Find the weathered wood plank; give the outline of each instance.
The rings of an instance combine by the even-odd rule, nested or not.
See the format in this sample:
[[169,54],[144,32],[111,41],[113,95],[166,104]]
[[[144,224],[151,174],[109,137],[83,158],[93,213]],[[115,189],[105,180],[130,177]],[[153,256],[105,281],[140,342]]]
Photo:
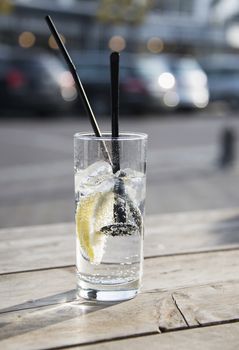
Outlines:
[[11,311],[38,307],[46,305],[61,303],[74,300],[75,296],[76,279],[75,276],[75,268],[71,267],[72,268],[62,268],[38,271],[5,275],[0,276],[0,313]]
[[[239,247],[239,209],[229,210],[181,214],[165,215],[160,216],[156,215],[147,217],[146,224],[145,247],[145,257],[164,255],[187,252],[226,249],[235,247]],[[58,224],[54,225],[50,225],[22,228],[0,230],[0,257],[1,261],[0,268],[0,273],[5,273],[31,270],[73,265],[75,262],[75,245],[74,224]]]
[[159,216],[150,217],[147,224],[146,231],[145,247],[146,253],[146,257],[179,253],[216,250],[232,248],[239,246],[239,216],[233,219],[214,221],[207,220],[199,222],[191,222],[191,217],[189,213],[187,222],[179,222],[182,220],[172,220],[171,223],[165,224],[163,219]]
[[210,250],[223,249],[239,245],[239,208],[229,209],[204,211],[194,212],[178,213],[148,216],[146,222],[146,256],[153,256],[156,250],[157,255],[172,254],[184,252],[203,251]]
[[[23,272],[0,275],[0,286],[0,345],[0,349],[44,349],[90,343],[127,337],[172,331],[189,327],[197,327],[234,321],[239,319],[239,282],[238,249],[204,253],[179,255],[150,258],[145,261],[144,292],[135,299],[124,303],[93,305],[85,302],[73,301],[75,282],[73,267],[62,267],[53,269],[52,267],[70,265],[75,261],[71,254],[74,249],[74,225],[66,224],[24,229],[12,230],[14,236],[10,236],[10,230],[2,230],[0,236],[5,232],[5,237],[0,244],[0,256],[4,266],[10,265],[10,271],[21,271],[22,266],[27,270],[44,268],[42,271]],[[151,256],[176,252],[208,249],[213,244],[212,249],[227,248],[231,245],[237,247],[238,227],[238,212],[228,211],[226,215],[219,217],[214,213],[205,221],[199,216],[183,223],[182,217],[170,224],[167,218],[162,219],[154,218],[148,225],[146,248]],[[180,332],[160,334],[160,340],[172,334],[184,334],[190,330]],[[225,235],[229,236],[229,244],[224,242]],[[227,342],[234,345],[233,339],[236,333],[232,333],[232,341]],[[9,254],[1,255],[7,248]],[[103,343],[97,344],[101,350]],[[45,266],[52,269],[44,270]],[[215,329],[211,325],[208,329]]]
[[[239,249],[232,251],[220,251],[208,253],[178,255],[174,256],[164,256],[145,260],[144,266],[143,291],[151,291],[155,290],[164,291],[179,289],[184,287],[218,283],[236,280],[239,278],[239,264],[235,263],[239,260]],[[6,312],[12,310],[24,309],[63,302],[74,298],[75,278],[75,268],[61,268],[21,273],[5,275],[0,276],[0,312]]]
[[197,326],[211,324],[219,322],[222,320],[239,320],[239,281],[235,282],[214,284],[206,286],[193,288],[177,291],[173,293],[173,298],[178,308],[183,315],[186,322],[189,326]]
[[209,210],[205,210],[186,212],[185,211],[176,213],[172,213],[156,215],[150,215],[146,218],[149,225],[156,223],[163,226],[167,226],[173,224],[177,225],[182,224],[182,225],[190,223],[191,224],[210,223],[227,221],[238,220],[239,214],[239,207],[235,208],[229,208]]
[[169,256],[147,259],[145,262],[145,273],[143,283],[143,290],[153,290],[157,289],[162,290],[166,290],[191,286],[200,285],[211,283],[223,282],[237,280],[239,277],[239,264],[236,262],[239,261],[239,250],[232,251],[220,251],[207,253],[191,254]]
[[[239,348],[239,323],[233,323],[231,324],[227,324],[208,327],[190,329],[178,332],[147,336],[102,343],[85,346],[74,347],[74,350],[129,350],[144,350],[149,348],[151,350],[177,350],[181,349],[188,350],[216,350],[214,349],[223,350],[234,350]],[[66,350],[68,349],[61,349]]]
[[[194,287],[186,288],[179,291],[174,291],[167,299],[171,300],[172,299],[178,311],[179,311],[188,327],[204,326],[230,321],[239,321],[239,281],[234,282],[220,283]],[[161,331],[175,330],[174,325],[170,322],[170,318],[165,316],[164,312],[159,312],[160,315],[159,320],[159,327]]]
[[[102,305],[99,311],[99,306],[92,306],[88,303],[81,304],[74,302],[27,311],[3,314],[1,318],[2,327],[0,329],[0,347],[5,350],[14,349],[42,349],[90,342],[96,340],[102,340],[128,336],[134,334],[142,334],[159,333],[158,320],[157,305],[161,296],[155,294],[149,295],[142,294],[133,300],[122,303],[111,305]],[[175,314],[178,318],[176,322],[184,322],[181,318],[180,314],[176,309]]]
[[74,226],[73,224],[58,224],[54,225],[49,225],[11,229],[0,230],[0,257],[1,261],[0,268],[0,273],[5,273],[26,270],[32,270],[36,269],[61,266],[72,265],[74,264],[75,255]]
[[[44,307],[32,310],[25,310],[1,315],[0,346],[4,349],[47,349],[109,340],[139,335],[147,335],[155,333],[172,331],[189,328],[191,326],[196,326],[218,324],[239,320],[238,306],[239,294],[239,281],[232,283],[222,283],[218,285],[200,287],[199,294],[196,287],[186,288],[179,292],[168,293],[152,292],[143,293],[133,300],[112,305],[91,305],[85,302],[81,303],[73,302]],[[186,313],[191,315],[186,318],[182,311],[183,307],[187,308]],[[209,301],[205,302],[210,293]],[[189,298],[189,307],[186,303]],[[233,294],[233,300],[229,301]],[[237,291],[233,293],[232,288]],[[195,323],[199,318],[200,322]]]

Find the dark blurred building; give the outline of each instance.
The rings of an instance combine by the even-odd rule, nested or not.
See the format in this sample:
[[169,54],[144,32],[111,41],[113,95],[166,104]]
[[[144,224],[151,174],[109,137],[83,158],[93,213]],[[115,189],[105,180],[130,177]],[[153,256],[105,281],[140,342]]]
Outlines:
[[212,14],[215,3],[213,0],[154,0],[154,8],[147,17],[143,27],[141,36],[146,40],[151,36],[158,35],[167,45],[169,49],[190,52],[196,48],[204,48],[224,46],[225,43],[223,31],[223,27],[219,23],[215,23],[212,19]]
[[52,15],[56,21],[58,28],[64,32],[64,34],[69,40],[71,42],[77,46],[85,46],[84,41],[87,40],[87,36],[85,32],[87,33],[87,28],[92,20],[95,12],[95,6],[91,6],[86,2],[83,4],[79,5],[74,1],[67,1],[53,0],[49,1],[45,0],[38,1],[34,0],[1,0],[0,5],[0,42],[15,45],[19,44],[19,35],[23,32],[30,32],[34,34],[36,38],[36,46],[48,46],[49,30],[44,20],[45,15],[48,14]]
[[75,48],[88,49],[105,49],[110,45],[114,48],[125,49],[129,51],[146,51],[159,52],[163,50],[171,51],[194,52],[196,48],[205,49],[220,49],[231,45],[232,41],[227,40],[233,37],[233,33],[228,32],[232,22],[237,24],[239,16],[238,0],[138,0],[131,1],[109,0],[16,0],[0,0],[0,42],[15,45],[19,45],[19,36],[23,32],[33,33],[36,40],[35,45],[48,47],[49,31],[44,21],[44,16],[48,14],[52,15],[59,29],[67,37],[68,45]]

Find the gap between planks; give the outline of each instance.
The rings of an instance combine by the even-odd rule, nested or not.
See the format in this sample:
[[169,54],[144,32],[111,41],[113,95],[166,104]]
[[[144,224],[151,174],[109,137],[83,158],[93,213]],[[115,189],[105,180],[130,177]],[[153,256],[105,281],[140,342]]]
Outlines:
[[[39,308],[33,312],[19,311],[12,315],[6,315],[1,320],[7,324],[2,330],[3,340],[2,345],[6,346],[16,344],[25,349],[62,349],[80,345],[88,345],[141,336],[145,336],[149,334],[166,333],[187,329],[198,328],[231,323],[236,323],[239,319],[239,310],[237,306],[239,281],[225,283],[211,284],[200,288],[196,286],[179,291],[159,293],[153,293],[149,296],[145,293],[130,301],[95,310],[92,315],[92,309],[89,313],[79,312],[79,305],[74,302],[54,307],[46,307],[41,312]],[[42,329],[41,323],[45,323]],[[91,332],[95,329],[95,334]]]
[[[148,256],[144,257],[144,260],[148,260],[152,259],[163,258],[178,256],[196,255],[223,252],[235,251],[239,250],[239,246],[234,247],[236,246],[231,247],[231,246],[227,248],[227,247],[222,248],[218,247],[210,250],[206,250],[202,249],[202,250],[191,251],[181,252],[175,253],[163,254]],[[18,274],[25,273],[30,273],[34,272],[51,270],[56,269],[69,268],[73,268],[77,266],[74,264],[69,264],[67,265],[63,265],[48,267],[30,269],[26,270],[16,271],[4,272],[0,273],[0,277],[3,276]]]
[[[197,255],[185,255],[169,257],[161,257],[157,259],[148,259],[145,261],[142,291],[149,293],[161,293],[167,291],[180,290],[187,287],[191,287],[195,286],[200,287],[210,284],[227,283],[234,283],[239,273],[239,267],[235,262],[239,259],[238,250],[233,251],[204,253]],[[67,301],[73,300],[73,292],[76,286],[75,271],[73,267],[62,268],[25,272],[0,276],[0,306],[1,312],[10,311],[14,309],[25,309],[60,303]]]
[[115,343],[119,341],[126,341],[132,339],[138,339],[146,337],[155,336],[157,335],[159,337],[163,335],[161,334],[176,333],[182,331],[191,331],[195,329],[201,328],[220,327],[224,325],[238,323],[239,326],[239,324],[238,320],[234,320],[230,321],[227,321],[215,324],[213,324],[201,325],[200,327],[196,327],[196,326],[188,328],[188,327],[178,329],[167,331],[162,331],[160,335],[158,332],[148,332],[143,334],[137,335],[131,335],[123,337],[117,337],[110,339],[90,342],[77,344],[72,346],[73,345],[65,346],[55,347],[40,349],[38,350],[59,350],[72,349],[76,349],[80,347],[83,347],[93,345],[112,343]]
[[[140,334],[135,334],[124,336],[114,337],[103,340],[92,341],[77,343],[79,344],[69,345],[71,344],[67,345],[52,347],[47,347],[37,349],[39,350],[60,350],[73,349],[77,349],[81,348],[87,350],[85,347],[97,345],[102,345],[110,343],[116,343],[120,341],[125,341],[133,339],[137,340],[138,339],[152,336],[156,336],[160,337],[164,334],[170,334],[174,333],[176,334],[182,331],[186,332],[204,328],[205,329],[210,329],[210,327],[222,327],[223,325],[234,324],[238,324],[239,326],[239,320],[237,319],[235,320],[227,320],[219,322],[204,324],[197,326],[193,326],[183,327],[176,329],[167,330],[159,328],[159,332],[155,331],[151,332],[147,332]],[[160,341],[160,338],[157,339]]]
[[[164,256],[172,256],[178,254],[195,254],[208,251],[216,251],[226,249],[234,249],[239,247],[239,238],[238,234],[239,224],[239,209],[227,210],[205,212],[200,214],[186,213],[182,215],[172,214],[164,216],[158,215],[152,217],[146,218],[146,231],[144,248],[145,254],[145,258]],[[0,273],[4,274],[14,272],[31,271],[35,270],[68,266],[73,266],[75,262],[74,252],[75,250],[74,233],[74,224],[58,224],[0,230],[1,241],[0,245],[1,265]]]
[[[144,350],[149,347],[153,350],[158,350],[160,345],[160,350],[196,349],[194,350],[209,349],[226,349],[234,350],[238,348],[239,344],[238,333],[239,327],[239,323],[234,323],[229,329],[228,324],[197,328],[197,329],[184,330],[181,332],[176,331],[168,334],[164,334],[148,335],[136,337],[131,337],[119,340],[113,340],[110,342],[96,342],[95,344],[83,346],[78,345],[56,348],[54,350],[76,349],[79,350],[97,350],[101,349],[108,350],[136,349],[140,350]],[[98,344],[102,346],[99,349]]]
[[41,350],[53,350],[72,349],[77,348],[77,347],[102,344],[110,342],[115,342],[123,340],[138,338],[140,338],[154,335],[158,335],[160,333],[155,331],[156,332],[147,332],[137,335],[136,333],[134,336],[134,334],[123,337],[114,337],[110,339],[104,340],[95,341],[82,343],[74,345],[55,347],[38,349]]

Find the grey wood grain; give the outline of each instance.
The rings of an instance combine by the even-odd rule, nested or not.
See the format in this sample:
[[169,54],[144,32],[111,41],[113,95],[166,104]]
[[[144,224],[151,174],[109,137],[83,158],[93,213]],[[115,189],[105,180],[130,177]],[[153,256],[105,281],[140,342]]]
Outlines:
[[76,285],[75,268],[71,267],[69,268],[62,268],[38,271],[4,275],[0,275],[0,313],[8,312],[13,310],[17,310],[40,307],[41,306],[62,303],[75,299],[75,289]]
[[178,292],[151,292],[143,293],[133,300],[116,304],[92,304],[85,302],[72,302],[28,310],[6,313],[1,316],[0,345],[2,349],[48,349],[79,344],[91,344],[95,342],[124,338],[140,335],[147,335],[168,332],[202,326],[233,322],[239,319],[238,305],[239,295],[239,281],[232,283],[225,283],[186,288]]
[[239,250],[233,250],[231,251],[218,251],[205,253],[178,255],[147,259],[145,262],[145,273],[143,283],[143,290],[153,290],[157,289],[161,291],[178,288],[184,288],[182,287],[205,285],[203,284],[231,281],[239,279],[239,264],[237,263],[239,260]]
[[207,286],[201,286],[183,290],[177,291],[173,293],[173,298],[178,308],[183,315],[186,322],[190,327],[211,324],[219,322],[223,320],[233,320],[239,321],[239,278],[237,281],[224,283],[211,284]]
[[220,209],[208,210],[190,211],[192,212],[185,211],[181,212],[164,214],[156,215],[151,215],[147,217],[148,224],[152,224],[155,225],[155,223],[168,226],[172,224],[188,224],[190,219],[190,224],[209,223],[219,222],[233,220],[235,219],[238,220],[239,212],[239,207],[234,208],[228,208]]
[[227,324],[208,327],[190,329],[182,331],[163,334],[132,338],[109,342],[100,343],[92,345],[74,347],[74,350],[143,350],[147,349],[154,350],[195,350],[234,350],[239,348],[239,323],[233,323],[231,324]]
[[[146,258],[154,256],[200,251],[227,249],[239,246],[239,209],[180,214],[174,214],[150,216],[146,218],[145,253]],[[6,273],[66,266],[75,264],[75,231],[74,224],[55,224],[52,225],[0,230],[0,273]]]
[[18,271],[39,269],[44,268],[61,266],[72,265],[75,258],[74,224],[55,224],[53,225],[49,225],[0,230],[0,273],[6,273]]
[[[134,334],[149,334],[159,332],[157,306],[161,297],[159,294],[142,294],[133,300],[113,305],[107,304],[96,305],[85,302],[81,303],[74,302],[44,307],[32,310],[2,314],[1,319],[2,326],[0,329],[0,349],[41,349],[91,342],[97,340],[102,340],[128,336]],[[175,316],[175,322],[183,322],[179,311]]]
[[146,256],[172,254],[184,252],[202,251],[222,249],[238,246],[239,244],[239,208],[231,209],[191,212],[148,216],[146,222]]
[[[213,349],[219,344],[218,339],[222,341],[223,349],[232,349],[237,348],[238,323],[220,326],[220,323],[234,322],[239,320],[239,264],[237,263],[239,256],[238,234],[239,230],[239,209],[148,217],[146,226],[147,230],[145,244],[146,257],[144,271],[142,294],[133,300],[116,304],[95,304],[75,299],[75,284],[74,253],[74,224],[49,225],[0,231],[0,315],[0,349],[49,349],[59,347],[88,344],[88,349],[111,349],[134,348],[134,340],[138,350],[149,345],[153,348],[172,349],[181,345],[185,349],[189,348],[198,349],[197,342],[206,349]],[[223,333],[223,337],[217,334],[219,327]],[[141,338],[117,340],[137,336]],[[214,332],[211,339],[210,329]],[[189,327],[198,327],[190,331]],[[209,327],[200,329],[201,325]],[[151,343],[145,343],[148,338]],[[100,344],[89,345],[95,342]]]
[[[178,289],[190,286],[197,286],[237,280],[239,275],[239,264],[235,263],[239,260],[239,250],[231,251],[218,251],[207,253],[178,255],[172,256],[164,256],[145,260],[144,264],[143,291],[165,291]],[[74,299],[74,291],[76,283],[74,267],[68,268],[61,268],[12,274],[0,276],[0,313],[21,309],[32,308],[47,305],[60,303]]]

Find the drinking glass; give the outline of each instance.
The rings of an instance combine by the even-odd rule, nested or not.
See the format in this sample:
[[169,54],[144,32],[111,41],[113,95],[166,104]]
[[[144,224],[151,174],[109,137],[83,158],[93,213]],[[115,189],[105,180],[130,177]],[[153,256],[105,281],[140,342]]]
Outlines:
[[112,138],[111,133],[105,133],[99,138],[90,133],[76,133],[74,137],[75,202],[76,206],[75,214],[76,228],[76,256],[77,278],[77,295],[84,298],[102,301],[113,301],[131,299],[138,293],[141,285],[143,265],[144,209],[145,211],[146,166],[147,134],[138,133],[122,133],[116,138]]

